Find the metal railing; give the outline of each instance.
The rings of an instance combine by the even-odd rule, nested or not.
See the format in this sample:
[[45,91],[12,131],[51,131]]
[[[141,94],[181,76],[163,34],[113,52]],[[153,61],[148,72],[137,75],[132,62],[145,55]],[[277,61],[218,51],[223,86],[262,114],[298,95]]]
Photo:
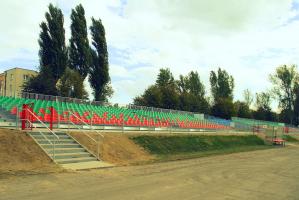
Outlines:
[[157,112],[168,113],[184,115],[187,115],[194,116],[195,113],[187,111],[176,110],[170,109],[160,108],[152,107],[142,106],[138,106],[133,104],[130,104],[126,106],[128,107],[126,108],[131,109],[140,110],[149,111],[153,112],[153,111]]
[[101,101],[91,101],[87,99],[79,99],[75,98],[58,96],[50,95],[38,94],[36,93],[22,92],[20,96],[22,98],[40,100],[52,101],[59,102],[66,102],[82,104],[94,105],[101,106],[109,106],[111,105],[107,102]]
[[[55,162],[55,149],[56,141],[59,141],[60,140],[59,136],[55,134],[55,132],[48,128],[49,127],[37,117],[30,109],[26,109],[25,111],[29,112],[36,120],[40,122],[43,126],[44,127],[53,135],[56,140],[54,138],[53,142],[44,135],[42,131],[40,131],[36,125],[29,120],[27,119],[22,119],[20,120],[25,120],[30,123],[31,126],[37,129],[40,134],[51,144],[52,144],[52,148],[53,150],[52,154],[52,158]],[[37,143],[39,144],[38,141]]]
[[[93,131],[97,134],[98,138],[98,141],[91,137],[90,135],[83,131],[84,136],[85,135],[94,142],[96,143],[97,147],[97,155],[96,157],[99,161],[100,159],[100,141],[99,137],[102,136],[100,137],[104,138],[104,135],[102,134],[97,130],[93,128],[93,126],[85,122],[80,118],[73,113],[74,112],[68,111],[69,115],[70,113],[72,117],[73,116],[77,119],[83,124],[89,127],[89,129]],[[70,114],[68,117],[68,121],[74,125],[74,126],[79,127],[79,126],[70,120]],[[83,126],[82,129],[83,130],[84,130]]]

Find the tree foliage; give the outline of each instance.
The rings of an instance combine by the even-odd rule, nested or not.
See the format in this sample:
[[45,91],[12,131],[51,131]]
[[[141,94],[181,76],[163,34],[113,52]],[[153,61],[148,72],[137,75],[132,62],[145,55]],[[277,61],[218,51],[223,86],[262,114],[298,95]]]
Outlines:
[[75,70],[79,72],[83,79],[84,80],[89,72],[89,68],[91,63],[91,55],[88,38],[87,32],[87,28],[85,16],[85,12],[83,7],[80,3],[79,5],[74,8],[76,9],[72,9],[71,18],[71,34],[69,50],[69,64],[70,68]]
[[228,119],[232,116],[235,115],[235,108],[233,102],[233,97],[234,81],[233,77],[226,72],[226,71],[219,68],[217,72],[211,71],[210,76],[211,91],[213,99],[213,105],[211,109],[211,111],[212,115]]
[[50,4],[48,8],[50,10],[45,14],[46,22],[42,22],[40,26],[41,30],[39,42],[40,48],[39,54],[40,60],[40,64],[41,68],[45,67],[49,67],[51,70],[51,74],[56,81],[62,76],[67,65],[68,58],[67,55],[67,49],[65,43],[65,31],[63,26],[64,24],[64,18],[61,9]]
[[105,34],[105,30],[100,19],[98,20],[92,18],[92,26],[90,27],[92,38],[92,44],[94,48],[94,49],[91,50],[92,58],[92,62],[90,70],[89,79],[92,88],[93,88],[95,100],[107,100],[107,98],[113,94],[112,89],[110,85],[109,84],[110,80],[109,71],[108,54],[106,41]]
[[243,118],[252,118],[252,113],[248,105],[248,103],[240,101],[236,101],[234,104],[235,109],[236,113],[234,114],[238,117]]
[[188,111],[197,112],[201,112],[201,113],[209,111],[209,106],[208,102],[205,97],[205,90],[203,85],[197,72],[192,71],[186,76],[180,75],[180,80],[175,80],[171,71],[167,68],[161,68],[156,80],[155,84],[146,89],[142,95],[135,98],[134,100],[134,104],[139,105],[172,109],[178,109]]
[[191,71],[188,75],[184,77],[184,76],[180,75],[180,79],[177,81],[180,94],[180,109],[189,111],[194,112],[208,113],[209,111],[209,105],[207,100],[205,96],[205,88],[203,84],[200,79],[198,72]]
[[65,45],[65,31],[63,25],[64,21],[62,12],[59,8],[54,6],[50,4],[48,10],[45,15],[46,21],[42,22],[40,25],[41,30],[38,42],[40,47],[39,54],[40,66],[39,68],[40,72],[38,76],[32,78],[25,84],[24,91],[28,91],[36,93],[40,93],[52,95],[56,95],[57,91],[55,85],[57,81],[63,74],[67,65],[68,60],[67,53],[67,49]]
[[244,99],[244,103],[250,108],[250,107],[252,104],[254,100],[254,96],[253,95],[250,91],[251,90],[247,89],[245,91],[244,89],[243,95]]
[[211,90],[214,101],[217,101],[217,99],[224,98],[234,99],[233,98],[234,80],[232,76],[227,73],[226,71],[219,68],[217,73],[211,70],[210,77]]
[[274,112],[272,112],[271,105],[271,97],[270,93],[266,92],[262,92],[260,93],[256,93],[256,105],[257,109],[256,110],[253,114],[254,118],[260,120],[272,121],[276,121],[276,116]]
[[84,88],[83,79],[82,81],[83,78],[78,72],[69,68],[66,68],[65,72],[58,82],[57,83],[57,87],[60,92],[61,97],[62,96],[74,98],[85,99],[87,98],[87,93]]
[[50,77],[51,71],[52,70],[48,67],[43,67],[42,69],[41,67],[39,74],[35,77],[30,77],[28,81],[25,82],[23,86],[23,90],[24,92],[35,93],[39,93],[51,95],[58,95],[57,90],[54,84],[56,81],[51,75]]
[[270,75],[270,79],[273,85],[272,93],[273,91],[273,93],[277,98],[279,102],[279,107],[281,108],[283,116],[283,121],[289,123],[293,123],[295,117],[294,113],[296,98],[296,86],[298,85],[299,81],[299,74],[298,74],[296,65],[291,65],[289,66],[285,65],[281,65],[283,66],[279,66],[276,70],[275,73]]

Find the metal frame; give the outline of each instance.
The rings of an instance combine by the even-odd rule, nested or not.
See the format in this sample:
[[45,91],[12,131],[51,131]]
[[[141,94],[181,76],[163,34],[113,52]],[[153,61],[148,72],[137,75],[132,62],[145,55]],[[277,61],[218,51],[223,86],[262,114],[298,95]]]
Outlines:
[[[79,120],[81,122],[85,125],[86,125],[90,127],[90,130],[92,130],[96,132],[99,139],[99,137],[100,135],[103,139],[104,137],[104,135],[100,133],[100,132],[92,127],[92,126],[85,122],[80,118],[73,113],[74,112],[68,111],[69,113],[70,114]],[[99,151],[100,145],[100,139],[97,140],[99,141],[97,141],[86,133],[86,132],[83,131],[84,134],[94,142],[97,144],[97,155],[96,157],[99,161],[100,159],[100,149]],[[74,126],[79,127],[79,126],[70,120],[70,115],[68,117],[68,121],[74,125]],[[76,140],[80,145],[85,146],[83,145]],[[83,127],[82,128],[78,128],[84,130]],[[73,136],[72,138],[74,139]]]
[[[22,119],[20,120],[25,120],[29,122],[30,123],[32,127],[36,128],[41,135],[49,142],[50,142],[51,145],[52,143],[53,149],[52,158],[55,162],[55,142],[56,144],[55,139],[53,143],[51,140],[50,140],[39,130],[38,129],[35,124],[30,121],[31,120],[26,119]],[[52,135],[56,137],[56,141],[59,141],[60,140],[59,136],[54,133],[56,132],[54,132],[48,128],[48,126],[41,121],[34,113],[30,111],[30,109],[25,110],[28,112],[40,122],[51,134],[52,132]]]

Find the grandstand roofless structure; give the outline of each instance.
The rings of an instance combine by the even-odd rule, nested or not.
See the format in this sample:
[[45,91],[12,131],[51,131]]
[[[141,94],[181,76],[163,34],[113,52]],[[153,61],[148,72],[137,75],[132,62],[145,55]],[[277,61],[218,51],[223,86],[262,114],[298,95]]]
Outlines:
[[12,97],[0,96],[0,106],[12,115],[18,115],[22,105],[31,103],[33,106],[33,111],[40,121],[49,122],[51,118],[50,107],[53,107],[53,119],[54,123],[59,123],[61,124],[66,123],[70,120],[72,123],[79,124],[82,122],[94,125],[117,126],[161,127],[172,127],[184,129],[230,129],[230,120],[214,120],[201,119],[196,114],[188,112],[153,108],[154,109],[144,109],[141,107],[135,107],[131,106],[125,107],[117,107],[109,106],[96,102],[86,102],[82,100],[59,97],[53,97],[42,95],[35,95],[23,94],[22,98],[18,97]]

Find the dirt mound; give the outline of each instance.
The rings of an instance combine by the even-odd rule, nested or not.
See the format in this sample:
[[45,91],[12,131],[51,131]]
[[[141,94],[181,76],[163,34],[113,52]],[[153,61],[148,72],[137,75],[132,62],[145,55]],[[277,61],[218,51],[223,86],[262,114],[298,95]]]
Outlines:
[[[112,163],[118,165],[126,165],[142,163],[154,159],[154,157],[148,153],[146,151],[129,139],[127,135],[115,133],[108,133],[104,134],[104,138],[100,138],[101,143],[100,148],[100,155],[101,159],[107,162]],[[91,151],[96,154],[97,150],[97,145],[83,133],[75,132],[71,133],[71,135]],[[97,140],[98,138],[95,133],[87,133],[92,137]]]
[[6,174],[31,173],[35,173],[54,172],[62,170],[54,164],[51,160],[43,151],[34,141],[31,137],[24,132],[13,130],[4,129],[0,129],[0,175]]

